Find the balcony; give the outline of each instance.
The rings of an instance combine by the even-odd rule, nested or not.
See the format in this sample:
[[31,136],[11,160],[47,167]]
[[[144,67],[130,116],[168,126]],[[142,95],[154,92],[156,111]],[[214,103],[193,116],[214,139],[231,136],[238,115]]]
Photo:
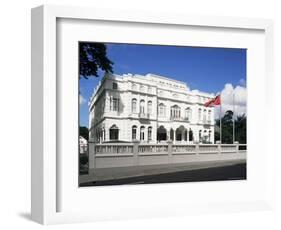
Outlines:
[[142,119],[150,119],[150,114],[144,113],[139,113],[139,118]]
[[211,125],[211,120],[204,120],[202,121],[203,125],[209,125],[207,126]]
[[189,122],[189,119],[188,118],[176,117],[170,117],[170,121],[182,121]]

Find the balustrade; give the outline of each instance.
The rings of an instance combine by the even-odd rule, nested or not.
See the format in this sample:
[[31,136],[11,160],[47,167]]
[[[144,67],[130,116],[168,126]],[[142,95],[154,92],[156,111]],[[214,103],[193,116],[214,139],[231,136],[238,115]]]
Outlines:
[[192,153],[196,151],[196,145],[173,145],[172,150],[173,153],[177,153],[180,152],[185,153],[183,152]]
[[120,153],[133,153],[133,145],[110,145],[100,144],[95,146],[95,150],[96,154],[100,154],[113,153],[119,154]]
[[168,145],[163,145],[157,144],[155,145],[139,145],[138,150],[139,153],[155,153],[164,152],[168,152]]
[[[237,144],[239,145],[231,144],[205,144],[201,145],[190,144],[192,145],[184,144],[171,144],[170,143],[171,147],[169,151],[169,144],[139,144],[138,142],[137,146],[136,153],[167,153],[170,151],[173,153],[228,153],[241,152],[247,150],[247,144]],[[134,143],[120,144],[113,143],[111,144],[95,144],[95,154],[120,154],[124,153],[130,154],[134,153]]]

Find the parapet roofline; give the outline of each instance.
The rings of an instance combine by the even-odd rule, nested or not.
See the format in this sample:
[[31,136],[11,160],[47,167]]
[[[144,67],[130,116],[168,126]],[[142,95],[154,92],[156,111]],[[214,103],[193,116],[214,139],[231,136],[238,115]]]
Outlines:
[[147,75],[133,74],[129,73],[120,75],[119,74],[109,73],[105,73],[103,77],[99,83],[98,87],[94,91],[92,95],[93,96],[98,90],[103,83],[106,78],[109,78],[117,80],[122,80],[127,77],[137,78],[141,79],[148,80],[152,78],[158,78],[164,80],[171,81],[176,83],[185,85],[189,92],[190,92],[194,95],[202,96],[213,97],[214,95],[213,93],[203,92],[196,89],[192,90],[188,87],[186,83],[181,81],[175,80],[174,79],[158,75],[151,73],[145,74]]
[[147,80],[155,82],[155,80],[153,80],[153,78],[165,80],[171,82],[172,82],[183,85],[188,89],[189,89],[186,82],[180,81],[170,78],[154,74],[150,73],[146,74],[147,75],[133,74],[129,73],[121,75],[116,74],[112,73],[114,74],[106,73],[104,77],[108,77],[112,79],[121,80],[128,77],[137,78],[145,80]]
[[177,80],[163,76],[158,75],[151,73],[147,73],[149,74],[144,75],[149,78],[149,77],[162,79],[164,80],[171,81],[177,83],[182,84],[186,86],[187,86],[187,83],[182,81]]

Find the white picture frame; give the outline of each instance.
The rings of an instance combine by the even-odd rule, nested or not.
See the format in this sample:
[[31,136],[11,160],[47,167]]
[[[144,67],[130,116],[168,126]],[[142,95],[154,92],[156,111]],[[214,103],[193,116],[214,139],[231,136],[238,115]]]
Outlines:
[[[73,198],[71,191],[69,196],[64,198],[66,189],[63,176],[59,175],[61,171],[61,164],[66,164],[61,157],[57,155],[58,147],[57,139],[58,123],[57,119],[58,111],[57,97],[61,89],[58,85],[56,77],[58,73],[57,58],[58,48],[57,44],[58,20],[63,19],[97,21],[108,23],[120,22],[132,25],[133,23],[149,25],[157,27],[164,27],[175,28],[180,26],[182,30],[187,26],[201,29],[216,28],[223,30],[239,29],[245,31],[261,31],[263,35],[264,46],[262,59],[265,73],[260,73],[260,79],[255,84],[252,78],[249,82],[249,99],[253,98],[256,90],[262,89],[260,97],[266,98],[262,101],[268,110],[274,107],[272,87],[274,83],[273,70],[273,25],[272,20],[206,16],[197,16],[166,14],[155,12],[132,12],[113,10],[103,10],[96,8],[84,8],[46,5],[32,9],[32,173],[32,195],[31,211],[33,220],[42,224],[52,224],[113,219],[136,218],[156,216],[165,216],[212,212],[218,212],[269,209],[272,205],[272,172],[270,166],[271,157],[270,140],[269,136],[264,137],[265,143],[261,150],[256,150],[249,139],[249,151],[259,151],[260,158],[259,162],[253,163],[250,170],[259,168],[261,162],[266,162],[260,169],[264,175],[261,179],[260,185],[256,182],[251,185],[251,176],[249,183],[233,182],[234,185],[228,183],[227,187],[235,189],[249,189],[253,191],[260,186],[264,189],[250,200],[248,194],[243,198],[241,194],[236,197],[222,196],[222,200],[205,197],[201,197],[202,191],[209,187],[208,183],[198,183],[189,187],[191,194],[199,194],[192,198],[194,203],[182,202],[175,197],[178,191],[185,191],[186,187],[185,183],[159,185],[158,187],[147,185],[127,188],[126,186],[99,188],[95,191],[87,189],[81,190],[87,198],[92,191],[99,196],[99,200],[108,199],[113,203],[108,202],[103,206],[102,202],[97,203],[95,208],[91,211],[86,208],[87,204],[77,205],[81,192],[77,193],[78,198]],[[168,192],[170,199],[166,200],[165,205],[161,205],[160,200],[155,202],[149,207],[137,203],[133,204],[130,200],[134,197],[143,196],[148,197],[148,191],[155,195],[157,191]],[[112,207],[112,211],[108,208],[114,205],[114,201],[108,198],[109,190],[113,190],[124,200],[128,197],[128,201],[123,202],[124,207]],[[210,193],[219,191],[217,186],[222,187],[222,182],[212,182]],[[258,115],[253,115],[252,119],[269,118],[265,111]],[[74,203],[68,203],[65,209],[60,208],[61,199],[70,202],[72,198]],[[248,136],[256,135],[250,121]],[[253,104],[249,108],[256,112],[257,104],[250,100]],[[272,125],[263,128],[267,133],[271,133]],[[70,186],[78,188],[74,181],[69,179]],[[255,159],[250,155],[249,159]],[[184,194],[178,194],[179,198]],[[166,198],[162,194],[161,198]],[[84,206],[86,211],[82,211]],[[140,197],[141,202],[145,204]],[[201,198],[202,202],[198,202]]]

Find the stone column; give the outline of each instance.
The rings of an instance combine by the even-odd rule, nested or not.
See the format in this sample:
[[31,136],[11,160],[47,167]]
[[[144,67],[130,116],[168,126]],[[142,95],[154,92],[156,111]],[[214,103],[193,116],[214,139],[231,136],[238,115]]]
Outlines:
[[89,147],[88,160],[89,158],[89,175],[93,175],[93,170],[94,170],[96,166],[95,165],[95,146],[94,142],[89,141],[88,143]]
[[220,141],[216,141],[216,143],[218,146],[218,152],[220,155],[222,151],[221,150],[221,142]]
[[236,146],[236,153],[239,153],[239,143],[240,142],[236,141],[234,143]]
[[173,149],[172,151],[172,146],[173,144],[171,140],[169,140],[167,141],[168,145],[168,164],[172,164],[173,160],[172,159],[173,156],[172,153]]
[[140,141],[136,140],[134,140],[133,143],[133,157],[134,161],[133,162],[133,166],[137,166],[138,164],[138,149]]

